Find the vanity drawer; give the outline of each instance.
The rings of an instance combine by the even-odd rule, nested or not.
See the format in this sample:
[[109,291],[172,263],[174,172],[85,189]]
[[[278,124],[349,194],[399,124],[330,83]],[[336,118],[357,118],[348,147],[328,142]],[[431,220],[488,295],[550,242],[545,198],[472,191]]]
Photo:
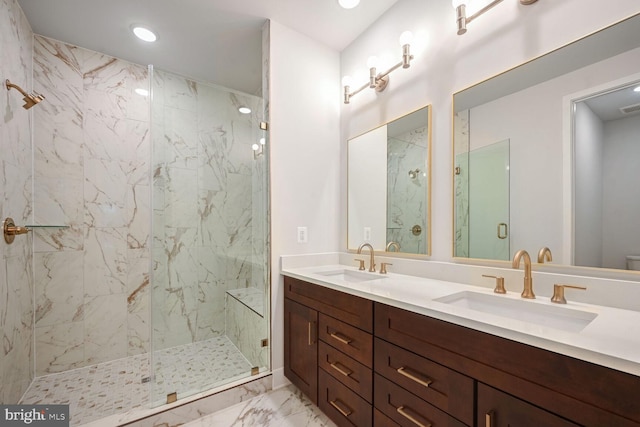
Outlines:
[[435,427],[463,427],[466,425],[461,422],[402,388],[376,373],[374,376],[374,406],[390,418],[401,426],[408,427],[415,427],[421,425]]
[[376,427],[401,427],[401,426],[378,410],[377,408],[374,408],[374,416],[373,414],[374,421],[373,426]]
[[359,362],[370,368],[372,367],[373,339],[371,334],[354,327],[332,317],[319,313],[319,327],[318,338],[328,344],[348,355]]
[[373,330],[373,302],[370,300],[313,284],[297,279],[286,276],[284,277],[285,291],[285,297],[344,321],[359,328],[371,333]]
[[375,338],[375,353],[374,367],[375,371],[433,405],[457,418],[467,424],[472,425],[474,417],[473,409],[474,395],[474,380],[446,367],[401,348],[380,339]]
[[334,348],[319,340],[318,355],[319,366],[336,379],[354,391],[370,403],[372,402],[372,373],[371,369],[367,367]]
[[318,407],[340,427],[370,427],[372,424],[372,406],[359,396],[324,371],[319,369]]

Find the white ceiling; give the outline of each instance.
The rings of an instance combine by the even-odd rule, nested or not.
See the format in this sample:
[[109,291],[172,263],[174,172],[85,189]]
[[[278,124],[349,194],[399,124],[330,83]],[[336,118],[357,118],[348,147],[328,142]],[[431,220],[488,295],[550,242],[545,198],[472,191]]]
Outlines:
[[590,98],[584,101],[590,108],[603,122],[625,118],[639,114],[640,112],[628,113],[622,113],[621,108],[632,106],[640,104],[640,92],[635,92],[633,88],[640,87],[640,81],[634,84],[605,94]]
[[[340,51],[341,51],[398,0],[362,0],[360,5],[350,10],[341,9],[336,0],[18,0],[35,33],[137,63],[146,64],[248,93],[258,94],[261,86],[261,29],[266,19],[271,19]],[[158,42],[150,44],[135,39],[130,30],[132,24],[145,24],[158,34]]]

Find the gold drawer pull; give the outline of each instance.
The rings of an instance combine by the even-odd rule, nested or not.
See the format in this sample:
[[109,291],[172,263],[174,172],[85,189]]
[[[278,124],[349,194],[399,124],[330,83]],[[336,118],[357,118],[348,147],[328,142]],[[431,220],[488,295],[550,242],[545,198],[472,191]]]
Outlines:
[[492,416],[493,418],[493,411],[490,411],[485,414],[485,426],[488,427],[493,427]]
[[349,376],[354,372],[352,371],[351,371],[345,367],[343,368],[342,369],[339,365],[339,362],[335,362],[330,364],[331,367],[343,375],[348,377]]
[[431,427],[431,423],[425,424],[424,424],[411,415],[406,412],[404,408],[404,406],[399,406],[401,407],[396,408],[397,412],[404,417],[415,424],[420,427]]
[[[354,412],[346,405],[337,399],[333,401],[328,402],[345,417],[351,416],[350,415]],[[343,405],[347,407],[347,409],[346,410],[342,408],[338,405],[338,402],[342,403]]]
[[315,344],[315,340],[313,337],[313,332],[315,329],[315,322],[308,322],[308,345],[310,346]]
[[334,338],[344,344],[348,345],[353,341],[351,338],[342,336],[338,333],[340,332],[333,332],[335,333],[330,333],[330,336]]
[[433,382],[430,379],[424,380],[415,376],[407,371],[405,367],[401,367],[396,370],[399,374],[400,374],[426,387],[430,387],[428,386]]

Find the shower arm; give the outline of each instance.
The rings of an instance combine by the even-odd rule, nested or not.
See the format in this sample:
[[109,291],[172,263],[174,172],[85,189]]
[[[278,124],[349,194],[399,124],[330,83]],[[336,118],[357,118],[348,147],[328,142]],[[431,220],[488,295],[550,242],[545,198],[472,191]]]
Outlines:
[[28,98],[31,96],[19,86],[15,84],[11,83],[9,79],[6,79],[5,82],[8,91],[12,88],[14,88],[19,91],[22,95]]

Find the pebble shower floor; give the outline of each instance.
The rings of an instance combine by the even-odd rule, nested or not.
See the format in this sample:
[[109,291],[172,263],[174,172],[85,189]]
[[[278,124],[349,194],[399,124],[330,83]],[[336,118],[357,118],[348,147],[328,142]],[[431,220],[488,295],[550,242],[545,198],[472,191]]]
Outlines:
[[46,375],[35,379],[21,400],[20,404],[70,404],[70,426],[78,426],[111,415],[146,406],[150,403],[150,387],[158,388],[153,395],[162,396],[178,390],[178,398],[183,391],[196,392],[215,387],[223,380],[250,373],[251,366],[247,360],[227,337],[219,337],[204,341],[157,351],[153,356],[156,375],[156,384],[142,383],[142,379],[149,377],[149,354],[138,355],[55,374]]

